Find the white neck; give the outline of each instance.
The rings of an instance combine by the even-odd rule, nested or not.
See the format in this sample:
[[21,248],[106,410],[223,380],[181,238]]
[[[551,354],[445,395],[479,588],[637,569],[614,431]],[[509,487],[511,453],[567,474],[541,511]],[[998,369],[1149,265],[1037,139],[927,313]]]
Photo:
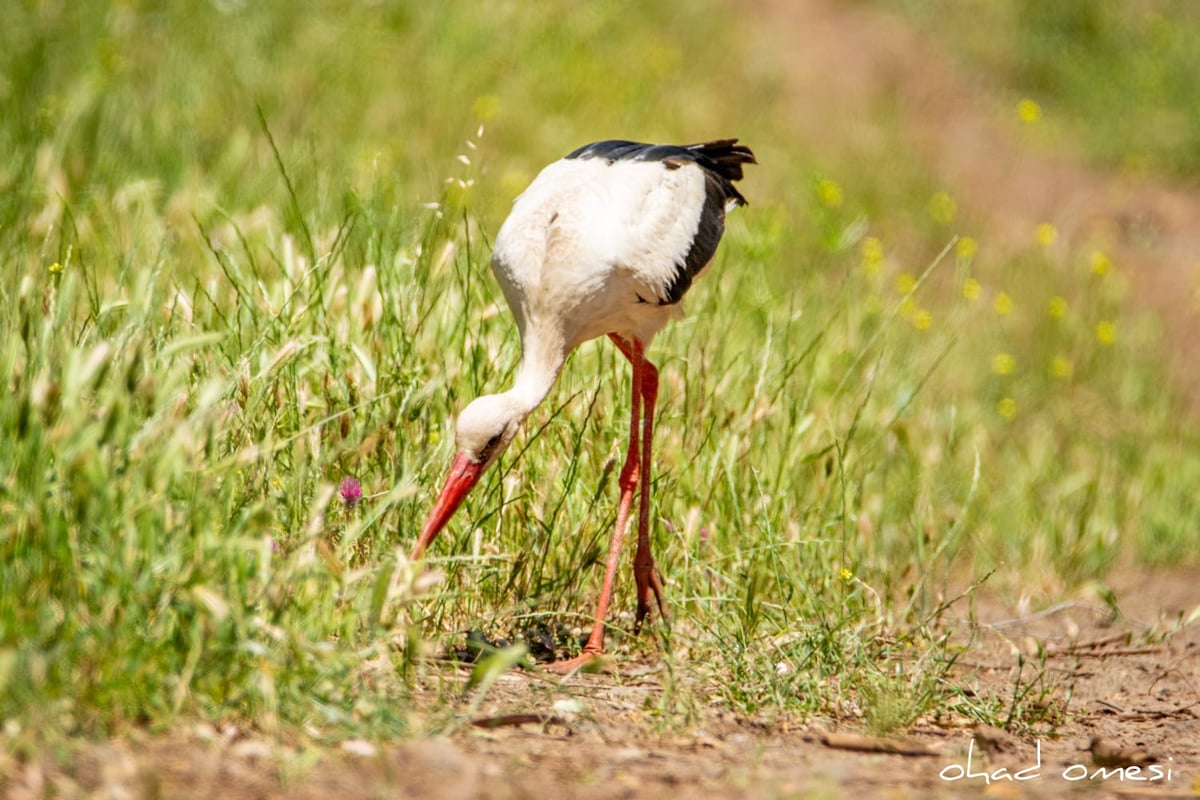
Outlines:
[[505,393],[513,399],[515,405],[523,410],[525,416],[532,412],[545,398],[556,379],[567,357],[559,337],[549,336],[522,336],[522,357],[513,386]]

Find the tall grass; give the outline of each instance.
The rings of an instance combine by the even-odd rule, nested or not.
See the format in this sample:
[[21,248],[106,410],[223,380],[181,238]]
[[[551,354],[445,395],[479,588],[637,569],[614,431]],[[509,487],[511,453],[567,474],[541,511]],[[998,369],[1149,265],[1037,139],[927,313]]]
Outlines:
[[[662,368],[654,537],[674,616],[657,638],[628,639],[629,614],[614,614],[613,649],[663,655],[674,677],[659,710],[676,719],[713,700],[747,713],[863,713],[883,730],[946,700],[946,605],[987,574],[1000,591],[1049,597],[1104,574],[1119,557],[1174,561],[1196,557],[1196,445],[1154,363],[1154,328],[1124,305],[1119,268],[1087,249],[1062,253],[1036,240],[986,275],[975,266],[988,251],[918,170],[882,175],[860,165],[819,165],[795,159],[769,83],[749,70],[727,8],[714,3],[699,13],[552,4],[540,13],[503,2],[485,19],[472,3],[387,11],[367,5],[290,9],[219,3],[204,6],[48,5],[17,10],[4,35],[6,114],[0,168],[3,268],[0,355],[8,390],[0,400],[0,665],[0,716],[25,732],[98,734],[199,716],[324,739],[405,733],[413,700],[449,678],[426,655],[468,627],[503,634],[587,625],[612,519],[629,381],[623,360],[605,344],[583,346],[505,459],[480,485],[420,575],[405,557],[452,451],[452,417],[472,396],[508,382],[519,355],[514,327],[488,271],[489,237],[509,200],[541,163],[599,135],[684,140],[735,133],[754,146],[763,165],[745,183],[752,205],[733,216],[717,264],[689,298],[690,315],[656,340],[652,356]],[[349,477],[363,486],[363,498],[339,490]],[[631,606],[623,575],[616,605]]]

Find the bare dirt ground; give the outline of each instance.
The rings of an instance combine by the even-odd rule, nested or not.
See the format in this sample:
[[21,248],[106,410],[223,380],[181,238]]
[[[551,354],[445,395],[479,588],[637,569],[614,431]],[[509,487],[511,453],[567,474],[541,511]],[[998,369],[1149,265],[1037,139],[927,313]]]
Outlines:
[[[1054,688],[1045,695],[1061,720],[1052,735],[975,735],[964,718],[924,719],[898,737],[928,755],[901,755],[831,747],[828,733],[863,733],[853,720],[744,720],[715,707],[698,709],[698,721],[684,733],[666,730],[651,712],[664,681],[660,665],[621,662],[618,676],[575,676],[567,684],[519,672],[503,676],[475,719],[518,723],[524,714],[544,720],[486,728],[464,725],[448,737],[383,745],[351,743],[339,751],[311,752],[230,730],[199,729],[81,746],[59,767],[52,759],[0,762],[0,796],[17,800],[48,797],[143,798],[479,798],[904,797],[1004,796],[1200,797],[1200,625],[1171,625],[1200,606],[1200,571],[1143,572],[1129,568],[1110,578],[1123,614],[1116,619],[1092,596],[1035,614],[980,600],[976,612],[981,627],[956,668],[954,681],[980,695],[1011,696],[1022,657],[1026,679],[1040,644]],[[799,134],[813,148],[869,148],[872,131],[854,123],[878,103],[891,103],[902,131],[972,215],[987,222],[991,241],[1027,241],[1035,224],[1053,221],[1068,242],[1099,242],[1132,270],[1134,298],[1161,315],[1175,377],[1200,412],[1200,373],[1185,355],[1200,335],[1195,290],[1200,284],[1200,194],[1091,171],[1066,158],[1025,148],[947,59],[899,20],[853,3],[755,0],[745,8],[760,31],[762,45],[787,54],[784,84]],[[1135,771],[1087,750],[1092,737],[1155,757]],[[562,699],[582,703],[582,713],[554,705]]]
[[[309,752],[231,730],[202,729],[83,746],[61,768],[50,761],[0,764],[0,773],[16,777],[4,789],[6,798],[227,798],[234,800],[345,798],[614,798],[952,797],[967,796],[1036,797],[1200,797],[1200,625],[1179,629],[1179,617],[1197,608],[1200,572],[1128,572],[1112,588],[1127,600],[1117,618],[1093,600],[1068,603],[1039,613],[1021,615],[985,600],[977,610],[980,632],[956,668],[953,680],[981,696],[1010,696],[1024,655],[1026,681],[1038,646],[1047,651],[1045,703],[1053,705],[1059,720],[1054,732],[1021,736],[974,730],[964,718],[922,719],[893,741],[924,754],[910,755],[843,749],[829,735],[861,733],[855,720],[769,721],[741,718],[715,707],[700,710],[698,723],[683,732],[662,729],[650,711],[663,688],[660,665],[622,662],[619,675],[578,675],[566,681],[518,672],[505,674],[471,718],[485,727],[465,724],[446,737],[381,745],[350,743],[338,751]],[[1094,737],[1154,760],[1135,769],[1097,758],[1087,749]],[[965,618],[953,623],[965,632]]]

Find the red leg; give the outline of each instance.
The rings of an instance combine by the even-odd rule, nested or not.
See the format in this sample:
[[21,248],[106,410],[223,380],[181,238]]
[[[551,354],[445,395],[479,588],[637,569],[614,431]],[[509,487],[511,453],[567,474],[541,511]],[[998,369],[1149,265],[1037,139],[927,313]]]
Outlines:
[[655,366],[644,360],[641,390],[643,400],[642,439],[641,454],[638,543],[634,561],[634,569],[637,588],[637,610],[635,619],[634,632],[640,632],[641,626],[650,611],[650,595],[652,591],[661,618],[667,616],[663,596],[663,591],[651,550],[649,534],[653,427],[658,388],[658,372]]
[[659,384],[657,368],[644,357],[644,346],[638,341],[629,342],[615,335],[610,334],[611,339],[634,366],[635,371],[641,366],[642,429],[638,542],[634,562],[634,568],[638,599],[634,631],[639,632],[643,622],[650,612],[650,596],[652,592],[661,617],[666,616],[662,585],[652,555],[649,536],[653,426]]
[[[638,485],[639,467],[638,429],[640,424],[645,360],[640,343],[632,345],[613,335],[613,340],[631,362],[632,372],[630,439],[625,463],[618,479],[621,492],[616,521],[610,544],[600,598],[592,631],[582,653],[574,658],[549,664],[545,667],[550,671],[565,674],[587,664],[603,654],[605,622],[612,595],[613,585],[628,524],[634,489]],[[657,383],[657,373],[651,365],[654,375],[654,382]]]

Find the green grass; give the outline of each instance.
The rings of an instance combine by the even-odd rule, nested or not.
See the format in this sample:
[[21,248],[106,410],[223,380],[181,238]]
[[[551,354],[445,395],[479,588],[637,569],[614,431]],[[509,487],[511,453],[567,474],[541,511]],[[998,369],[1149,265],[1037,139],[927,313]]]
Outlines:
[[1200,71],[1200,52],[1193,44],[1200,33],[1200,8],[1187,0],[1166,0],[1162,2],[1119,2],[1115,0],[1064,0],[1050,4],[1033,0],[963,2],[940,0],[906,0],[898,5],[971,68],[981,83],[1014,105],[1023,97],[1040,104],[1046,125],[1045,138],[1096,163],[1133,172],[1167,175],[1194,185],[1200,174],[1200,122],[1191,110],[1200,105],[1200,86],[1190,77]]
[[[511,198],[541,165],[585,141],[614,135],[673,141],[738,134],[760,155],[715,266],[689,297],[689,316],[658,338],[651,354],[662,369],[654,539],[674,618],[656,637],[628,638],[631,583],[622,571],[610,643],[620,659],[637,650],[666,657],[669,679],[658,712],[678,725],[712,701],[746,714],[846,714],[858,706],[874,729],[891,730],[955,696],[941,681],[954,657],[944,624],[946,604],[986,575],[999,592],[1050,597],[1103,576],[1121,558],[1194,563],[1200,448],[1156,366],[1154,325],[1126,305],[1119,264],[1097,270],[1091,248],[1008,247],[956,237],[972,231],[918,168],[798,159],[772,83],[747,67],[737,21],[715,1],[703,12],[554,3],[537,15],[513,1],[484,16],[473,3],[394,11],[337,4],[302,10],[239,3],[38,7],[13,10],[0,39],[4,70],[0,160],[0,359],[7,382],[0,419],[0,716],[30,736],[105,735],[135,724],[161,729],[188,718],[235,719],[266,732],[326,739],[391,736],[454,726],[456,678],[426,656],[470,627],[505,635],[549,622],[585,627],[596,598],[626,434],[628,366],[607,344],[583,346],[503,461],[481,484],[431,554],[438,582],[417,575],[405,557],[451,456],[453,414],[472,398],[511,379],[519,353],[514,327],[487,268],[489,241]],[[410,709],[430,694],[445,699],[445,713],[415,728]],[[347,475],[362,481],[364,499],[350,507],[336,489]]]

